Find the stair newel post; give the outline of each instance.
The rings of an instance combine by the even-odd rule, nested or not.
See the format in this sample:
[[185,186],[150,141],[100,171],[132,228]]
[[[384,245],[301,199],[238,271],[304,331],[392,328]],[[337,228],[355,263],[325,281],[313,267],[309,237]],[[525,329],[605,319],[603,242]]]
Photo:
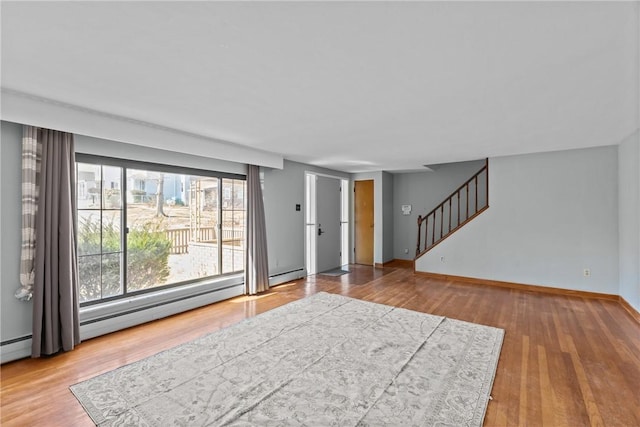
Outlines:
[[440,233],[440,239],[442,239],[443,235],[443,228],[444,210],[444,203],[442,203],[441,206],[441,216]]
[[451,222],[452,212],[451,214],[452,206],[452,197],[449,197],[449,219],[448,223],[449,233],[451,232]]
[[420,253],[421,232],[422,217],[420,214],[417,219],[418,229],[417,240],[416,255],[417,257]]

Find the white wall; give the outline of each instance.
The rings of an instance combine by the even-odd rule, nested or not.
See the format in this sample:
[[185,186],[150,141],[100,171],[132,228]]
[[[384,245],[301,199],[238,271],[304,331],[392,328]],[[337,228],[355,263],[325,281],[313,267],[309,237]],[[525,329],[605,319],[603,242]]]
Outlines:
[[632,306],[640,312],[640,130],[636,132],[620,144],[618,150],[619,178],[618,182],[619,188],[618,212],[619,216],[619,271],[620,295]]
[[[618,294],[618,197],[617,146],[495,158],[489,160],[490,208],[417,261],[416,270],[422,271],[610,294]],[[591,269],[591,277],[583,277],[583,268]]]
[[[417,215],[426,215],[461,185],[483,167],[486,161],[482,160],[444,164],[434,171],[430,171],[407,173],[398,173],[394,175],[393,204],[393,219],[394,223],[393,244],[394,258],[411,260],[415,257],[417,236]],[[412,205],[411,215],[402,215],[401,205]]]

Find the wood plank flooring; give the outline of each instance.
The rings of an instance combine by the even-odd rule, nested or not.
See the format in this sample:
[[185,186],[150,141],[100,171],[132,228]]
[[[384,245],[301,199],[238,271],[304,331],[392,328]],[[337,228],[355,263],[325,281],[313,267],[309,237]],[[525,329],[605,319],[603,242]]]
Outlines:
[[503,328],[506,332],[493,389],[485,420],[487,426],[541,425],[558,426],[608,425],[613,426],[640,426],[640,324],[616,301],[547,294],[422,277],[399,265],[381,268],[351,266],[351,272],[340,277],[315,276],[278,286],[258,297],[240,297],[87,341],[78,346],[74,351],[49,358],[27,359],[6,364],[0,368],[1,382],[0,400],[1,424],[7,426],[92,426],[92,422],[68,389],[70,385],[135,361],[289,302],[323,291],[487,325]]

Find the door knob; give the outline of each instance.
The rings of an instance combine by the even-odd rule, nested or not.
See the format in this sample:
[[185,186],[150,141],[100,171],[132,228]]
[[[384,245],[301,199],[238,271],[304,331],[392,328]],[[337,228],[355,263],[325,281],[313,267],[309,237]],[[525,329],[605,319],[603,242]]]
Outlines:
[[323,235],[321,234],[325,234],[324,233],[321,228],[318,228],[318,236]]

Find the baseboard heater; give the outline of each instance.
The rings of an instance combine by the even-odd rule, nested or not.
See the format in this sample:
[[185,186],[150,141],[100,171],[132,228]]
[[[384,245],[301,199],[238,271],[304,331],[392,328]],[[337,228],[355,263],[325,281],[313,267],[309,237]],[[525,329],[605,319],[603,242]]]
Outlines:
[[[80,325],[81,340],[85,340],[159,319],[224,300],[244,294],[244,283],[235,283],[230,285],[195,294],[177,297],[138,307],[81,320]],[[1,342],[0,345],[0,364],[31,356],[31,335],[29,335]]]
[[292,270],[271,275],[269,278],[269,285],[273,286],[302,278],[306,276],[306,268],[298,268]]
[[[80,329],[81,339],[85,340],[183,312],[244,294],[244,283],[236,281],[227,285],[187,295],[182,295],[155,302],[150,301],[144,305],[128,308],[121,308],[109,313],[103,313],[92,316],[81,316]],[[31,335],[28,335],[0,342],[0,364],[31,356]],[[306,277],[306,268],[299,268],[271,275],[269,279],[270,286],[273,286]],[[154,294],[148,294],[139,297],[152,299]],[[127,301],[116,301],[115,304],[123,304]],[[162,293],[155,296],[162,297]]]

